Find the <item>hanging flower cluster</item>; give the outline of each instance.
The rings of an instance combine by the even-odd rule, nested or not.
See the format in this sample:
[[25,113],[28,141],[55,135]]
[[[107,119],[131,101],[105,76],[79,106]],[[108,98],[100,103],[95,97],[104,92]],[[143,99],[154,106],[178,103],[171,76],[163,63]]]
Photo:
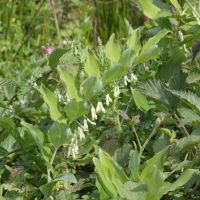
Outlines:
[[132,83],[130,82],[137,81],[138,80],[136,76],[136,74],[135,76],[132,72],[131,75],[131,79],[127,79],[129,78],[126,76],[124,76],[124,85],[127,86],[127,82]]

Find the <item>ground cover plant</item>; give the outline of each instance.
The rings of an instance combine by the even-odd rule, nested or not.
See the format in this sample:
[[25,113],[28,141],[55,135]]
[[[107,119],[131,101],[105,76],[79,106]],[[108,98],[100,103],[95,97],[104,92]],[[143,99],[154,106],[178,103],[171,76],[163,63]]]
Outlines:
[[[145,16],[144,24],[134,30],[128,20],[123,21],[128,36],[122,40],[112,33],[104,46],[101,38],[97,38],[98,45],[92,40],[94,47],[86,46],[85,40],[80,36],[75,40],[63,39],[56,13],[57,5],[51,0],[49,6],[53,14],[54,29],[53,34],[57,35],[56,40],[59,47],[54,45],[50,42],[41,44],[40,40],[37,45],[44,51],[42,55],[36,55],[43,59],[33,64],[18,60],[21,56],[34,56],[34,52],[24,53],[19,45],[12,61],[8,57],[10,49],[4,49],[1,63],[0,96],[0,172],[1,176],[0,199],[92,199],[117,199],[150,200],[169,199],[173,200],[200,199],[200,177],[200,155],[199,151],[200,135],[200,98],[199,87],[200,75],[199,64],[200,18],[199,1],[192,0],[180,1],[175,0],[161,1],[140,0],[135,2],[141,16]],[[22,72],[23,64],[29,65],[30,73]],[[12,64],[16,63],[17,73],[13,73]],[[3,29],[2,33],[6,39],[8,33]],[[12,42],[16,40],[9,36],[8,42]],[[93,33],[95,38],[95,26],[93,26]]]

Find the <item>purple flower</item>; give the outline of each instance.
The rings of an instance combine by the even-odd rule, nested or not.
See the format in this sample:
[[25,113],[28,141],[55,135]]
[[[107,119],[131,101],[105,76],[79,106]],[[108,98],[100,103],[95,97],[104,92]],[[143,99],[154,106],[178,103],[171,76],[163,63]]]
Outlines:
[[52,49],[48,48],[49,44],[47,42],[45,46],[42,46],[43,51],[44,50],[46,56],[48,54],[46,53],[51,54],[51,50]]

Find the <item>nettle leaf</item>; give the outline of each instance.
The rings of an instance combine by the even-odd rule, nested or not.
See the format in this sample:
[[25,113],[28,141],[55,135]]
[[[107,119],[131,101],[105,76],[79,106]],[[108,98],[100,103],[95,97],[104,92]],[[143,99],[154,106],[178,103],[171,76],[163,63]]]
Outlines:
[[114,155],[112,157],[117,163],[123,167],[125,167],[123,166],[127,163],[130,151],[131,151],[132,147],[131,145],[127,143],[128,144],[126,144],[121,148],[120,148],[114,152]]
[[178,141],[173,147],[171,151],[172,156],[173,155],[178,154],[182,152],[187,151],[187,150],[192,148],[200,143],[200,136],[199,136],[191,135],[193,136],[184,137],[178,140]]
[[59,63],[59,60],[61,57],[62,56],[67,52],[68,52],[68,50],[62,49],[54,49],[56,50],[52,50],[54,51],[50,54],[49,63],[52,70],[56,68]]
[[109,70],[107,70],[103,76],[103,80],[106,85],[107,83],[118,78],[123,74],[126,72],[125,68],[123,68],[120,64],[116,64],[109,68]]
[[[180,90],[184,91],[186,88],[186,77],[181,68],[181,67],[180,65],[171,79],[169,85],[169,89],[171,90],[182,91]],[[173,110],[176,110],[179,105],[180,101],[180,99],[174,95],[170,93],[169,94],[169,101],[170,105]]]
[[44,194],[45,198],[47,198],[48,199],[51,194],[52,191],[54,186],[55,186],[58,181],[66,181],[74,183],[78,182],[76,180],[76,179],[73,174],[69,173],[67,174],[66,174],[59,178],[55,179],[48,183],[40,187],[41,192]]
[[119,61],[119,64],[124,68],[127,70],[128,70],[132,67],[133,61],[135,57],[135,55],[134,51],[130,48],[128,49],[127,49],[124,51],[123,52],[121,57]]
[[192,73],[188,75],[186,81],[188,84],[194,83],[200,81],[200,74],[198,73]]
[[49,129],[48,133],[48,137],[49,141],[53,144],[56,149],[64,144],[68,143],[71,140],[72,134],[70,127],[65,124],[59,123],[57,120]]
[[23,138],[21,138],[21,137],[13,121],[13,120],[5,118],[0,117],[0,123],[12,136],[20,145],[20,146],[24,146],[25,144],[25,142]]
[[141,111],[146,112],[150,109],[148,102],[146,98],[143,94],[139,93],[131,87],[131,89],[132,95],[136,105]]
[[139,87],[138,91],[143,94],[148,96],[161,102],[165,104],[166,105],[170,104],[169,103],[168,98],[168,93],[169,93],[166,89],[168,88],[163,82],[159,81],[148,81],[150,82],[146,82],[139,84]]
[[140,56],[136,57],[135,57],[134,61],[133,61],[135,65],[146,62],[152,59],[159,57],[160,51],[160,47],[159,49],[157,45],[152,45],[152,46],[148,48],[145,52],[141,53]]
[[[131,32],[131,36],[128,40],[127,43],[128,47],[132,49],[135,53],[135,56],[138,56],[142,47],[141,48],[140,37],[140,33],[139,28],[135,30],[132,30]],[[124,54],[123,52],[122,56]]]
[[89,48],[88,46],[86,49],[86,56],[87,58],[86,63],[84,68],[86,72],[89,76],[93,76],[95,77],[99,76],[100,78],[100,65],[97,57],[94,52],[92,52]]
[[70,51],[64,54],[60,57],[58,65],[64,66],[73,64],[74,63],[77,61],[76,58],[77,57],[74,57],[73,51]]
[[108,43],[107,41],[106,48],[107,52],[106,53],[107,57],[111,60],[111,66],[112,66],[118,63],[119,60],[121,55],[121,49],[115,37],[115,36],[114,32],[110,37]]
[[154,153],[158,153],[159,152],[165,148],[170,145],[170,141],[169,137],[163,134],[158,138],[158,139],[154,141],[153,147]]
[[181,63],[186,61],[186,58],[184,49],[182,49],[178,47],[176,47],[172,52],[171,56],[164,66],[160,66],[160,67],[157,71],[157,72],[156,76],[160,78],[160,79],[163,78],[167,83],[169,82],[171,77],[173,76],[177,69],[180,65]]
[[67,104],[64,109],[64,110],[70,119],[72,121],[78,118],[83,115],[88,114],[89,110],[90,112],[90,107],[88,106],[86,102],[82,101],[78,102],[76,101],[78,100],[74,99],[67,103]]
[[180,121],[179,125],[180,127],[186,125],[197,125],[195,124],[199,125],[200,123],[200,117],[195,111],[185,108],[181,108],[179,111],[180,114],[182,118]]
[[0,82],[0,87],[5,86],[11,86],[11,87],[15,86],[19,86],[20,84],[20,83],[12,79],[8,79],[4,78],[5,79],[1,79]]
[[43,66],[42,68],[38,67],[36,68],[32,71],[30,81],[32,82],[37,81],[35,80],[39,78],[42,77],[42,75],[47,73],[50,72],[51,69],[50,66]]
[[155,45],[168,33],[170,32],[168,30],[164,30],[162,31],[161,31],[153,37],[150,38],[145,44],[142,49],[142,52],[140,53],[142,53],[149,49],[152,45]]
[[16,87],[14,86],[5,86],[7,87],[3,87],[4,92],[7,99],[9,100],[15,95],[16,91]]
[[178,97],[185,103],[188,105],[199,114],[200,114],[200,98],[195,94],[189,91],[188,92],[184,91],[175,91],[169,90],[170,92]]
[[153,19],[151,18],[155,18],[157,14],[160,10],[160,8],[159,8],[152,3],[151,2],[150,0],[139,0],[139,3],[144,13],[147,17]]
[[59,107],[59,103],[58,99],[55,94],[43,86],[40,87],[40,92],[43,96],[44,101],[49,105],[50,109],[50,114],[51,118],[55,121],[59,120],[60,122],[68,124],[67,123],[67,122],[65,118],[62,114]]
[[91,99],[92,97],[101,93],[103,89],[103,84],[102,80],[98,77],[95,77],[91,76],[89,77],[83,81],[81,85],[83,89],[82,91],[84,95],[85,99],[85,101],[87,101]]
[[8,151],[1,146],[0,147],[0,158],[2,158],[8,155],[10,153]]
[[66,83],[67,87],[67,94],[70,99],[74,99],[75,97],[78,101],[82,100],[81,94],[77,88],[76,84],[76,80],[74,76],[66,69],[62,67],[58,67],[58,69],[60,73],[60,77],[62,81]]
[[147,187],[145,183],[139,182],[139,183],[131,181],[126,182],[121,188],[120,191],[120,195],[126,199],[139,200],[146,200],[147,192]]
[[17,98],[18,96],[19,100],[22,100],[27,93],[32,89],[28,84],[26,80],[22,81],[19,89],[17,93]]

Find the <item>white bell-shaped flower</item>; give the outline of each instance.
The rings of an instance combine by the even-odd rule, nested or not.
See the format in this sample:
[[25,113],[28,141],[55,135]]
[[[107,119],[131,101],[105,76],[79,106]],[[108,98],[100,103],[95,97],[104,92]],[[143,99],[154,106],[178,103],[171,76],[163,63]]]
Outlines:
[[113,101],[112,100],[109,95],[108,93],[106,96],[106,105],[109,106],[109,103]]
[[91,113],[93,121],[94,119],[98,119],[97,118],[96,112],[94,107],[92,105]]
[[135,76],[132,72],[131,75],[131,82],[136,81],[138,80],[136,74]]
[[98,102],[96,110],[96,112],[101,112],[101,110],[104,114],[106,112],[105,108],[103,106],[102,102]]
[[83,129],[84,131],[88,131],[88,126],[87,121],[88,120],[84,119],[84,124]]
[[120,95],[120,91],[118,86],[116,86],[114,90],[114,96],[117,97]]
[[129,80],[127,76],[124,76],[124,82],[125,86],[127,86],[127,82],[131,82],[131,80]]
[[73,147],[72,151],[72,155],[75,160],[76,158],[75,149]]

